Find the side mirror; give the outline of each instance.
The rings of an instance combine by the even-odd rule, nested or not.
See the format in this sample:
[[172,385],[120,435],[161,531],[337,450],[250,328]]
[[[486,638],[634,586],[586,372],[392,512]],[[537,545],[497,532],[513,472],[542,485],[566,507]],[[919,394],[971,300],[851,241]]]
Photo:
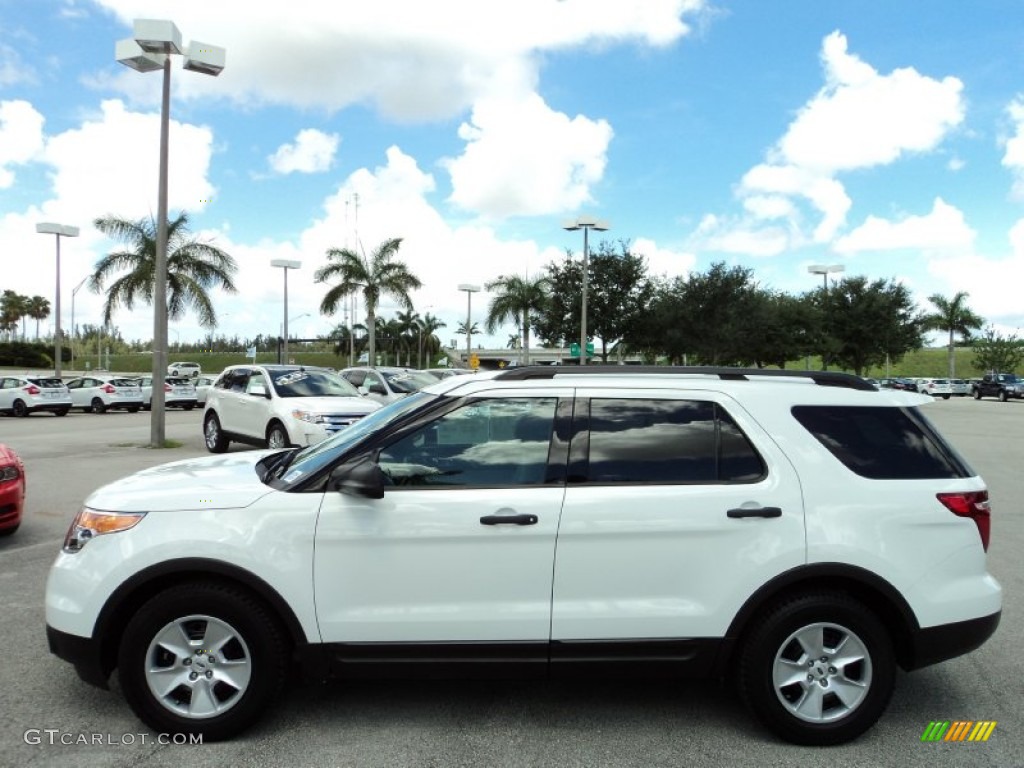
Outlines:
[[345,494],[375,499],[384,498],[385,476],[376,461],[364,460],[357,463],[342,465],[331,472],[330,485],[333,489]]
[[248,394],[255,396],[266,398],[268,397],[267,390],[264,384],[254,384],[248,389]]

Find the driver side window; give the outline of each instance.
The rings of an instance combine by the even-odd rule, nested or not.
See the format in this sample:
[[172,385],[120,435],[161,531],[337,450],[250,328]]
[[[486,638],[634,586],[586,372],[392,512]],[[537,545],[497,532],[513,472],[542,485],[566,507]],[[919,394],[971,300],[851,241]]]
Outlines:
[[437,487],[481,487],[539,485],[544,483],[547,469],[549,448],[555,416],[556,397],[539,398],[487,399],[470,402],[382,449],[378,459],[379,465],[391,484],[400,487],[420,488]]

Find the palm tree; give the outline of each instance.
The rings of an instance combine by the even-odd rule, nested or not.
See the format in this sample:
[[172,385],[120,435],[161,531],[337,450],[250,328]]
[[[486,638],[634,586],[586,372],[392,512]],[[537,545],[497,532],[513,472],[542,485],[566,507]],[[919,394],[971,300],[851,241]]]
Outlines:
[[[176,219],[168,222],[167,239],[167,310],[169,320],[179,320],[189,306],[197,312],[200,324],[207,328],[215,328],[218,320],[208,291],[218,286],[229,293],[238,293],[232,279],[238,267],[230,255],[213,245],[190,236],[187,213],[181,212]],[[104,324],[110,324],[115,310],[122,305],[130,311],[136,301],[153,303],[157,222],[152,218],[134,221],[108,216],[95,219],[94,226],[107,236],[125,244],[128,249],[107,254],[98,261],[89,281],[90,290],[103,292],[105,282],[116,273],[128,270],[109,284],[103,310]]]
[[413,348],[417,346],[420,316],[414,311],[410,310],[396,313],[396,323],[398,327],[399,337],[404,348],[405,352],[405,364],[408,368],[411,364],[411,353]]
[[925,316],[923,320],[924,330],[939,330],[948,332],[948,374],[950,379],[955,378],[955,338],[958,334],[965,342],[970,339],[972,330],[982,329],[985,320],[972,311],[966,304],[969,293],[960,290],[950,299],[936,293],[927,299],[936,307],[936,312]]
[[343,299],[357,292],[361,292],[367,315],[366,325],[369,330],[369,365],[375,365],[376,310],[382,295],[387,295],[397,300],[407,310],[412,310],[412,302],[408,293],[421,287],[421,281],[411,273],[404,263],[393,260],[402,242],[402,238],[393,238],[382,243],[367,258],[365,253],[361,256],[348,248],[327,250],[327,256],[331,262],[315,271],[315,282],[321,283],[334,279],[341,280],[327,291],[319,308],[322,314],[329,315],[336,312]]
[[50,304],[49,299],[36,295],[28,299],[26,303],[26,311],[28,316],[36,321],[36,328],[35,339],[39,340],[39,322],[51,315]]
[[0,331],[6,332],[9,340],[16,340],[16,335],[18,323],[25,315],[25,306],[28,298],[12,290],[6,289],[0,299]]
[[550,284],[546,277],[529,278],[513,275],[500,277],[486,285],[487,291],[498,291],[491,300],[485,324],[488,333],[494,333],[498,325],[508,322],[514,322],[522,330],[521,364],[526,365],[529,361],[529,331],[534,319],[533,315],[542,311],[548,303]]
[[438,318],[432,315],[428,311],[419,322],[419,340],[420,348],[418,357],[419,361],[419,367],[424,367],[422,363],[423,353],[425,352],[428,359],[434,360],[435,356],[440,350],[442,345],[440,340],[434,332],[447,325]]

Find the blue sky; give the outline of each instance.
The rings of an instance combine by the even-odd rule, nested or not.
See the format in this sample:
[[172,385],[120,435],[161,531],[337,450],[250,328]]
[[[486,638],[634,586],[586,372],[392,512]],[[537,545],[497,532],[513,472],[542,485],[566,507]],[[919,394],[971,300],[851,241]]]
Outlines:
[[[843,264],[846,274],[903,281],[926,309],[928,295],[969,291],[971,307],[1005,334],[1024,326],[1024,75],[1024,8],[1018,0],[937,1],[845,0],[515,0],[384,0],[374,3],[214,3],[189,0],[0,0],[0,288],[54,298],[53,239],[34,233],[39,220],[78,225],[82,236],[62,243],[63,324],[70,324],[70,293],[111,244],[90,225],[97,216],[143,217],[156,209],[160,75],[135,73],[114,61],[114,41],[131,36],[133,19],[172,19],[184,38],[226,47],[227,67],[217,79],[173,68],[170,209],[188,211],[195,233],[227,250],[239,261],[238,296],[216,295],[221,334],[277,333],[283,312],[281,271],[269,266],[274,257],[302,260],[289,279],[289,313],[297,335],[318,335],[345,318],[322,318],[317,310],[326,287],[312,280],[329,247],[373,247],[389,237],[402,237],[401,257],[424,282],[413,303],[448,323],[439,335],[448,342],[466,311],[458,283],[485,283],[505,273],[531,274],[583,245],[581,234],[562,231],[563,221],[585,213],[609,221],[608,240],[628,240],[656,274],[681,275],[719,261],[751,267],[760,284],[794,293],[818,287],[810,264]],[[151,311],[119,311],[114,321],[127,339],[151,337]],[[76,296],[76,322],[98,322],[102,298],[83,289]],[[204,333],[191,316],[172,324],[171,341],[198,339]],[[489,294],[474,295],[474,319],[482,320]],[[479,341],[505,346],[511,328]]]

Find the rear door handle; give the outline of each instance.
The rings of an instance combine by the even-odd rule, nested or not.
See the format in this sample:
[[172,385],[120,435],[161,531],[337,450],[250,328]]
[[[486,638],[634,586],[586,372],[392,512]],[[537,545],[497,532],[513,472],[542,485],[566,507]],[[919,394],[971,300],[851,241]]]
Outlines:
[[480,523],[486,525],[535,525],[538,521],[538,516],[531,514],[515,514],[513,515],[487,515],[480,518]]
[[735,519],[758,517],[765,518],[777,518],[782,516],[782,510],[778,507],[761,507],[759,508],[736,508],[727,510],[727,517]]

